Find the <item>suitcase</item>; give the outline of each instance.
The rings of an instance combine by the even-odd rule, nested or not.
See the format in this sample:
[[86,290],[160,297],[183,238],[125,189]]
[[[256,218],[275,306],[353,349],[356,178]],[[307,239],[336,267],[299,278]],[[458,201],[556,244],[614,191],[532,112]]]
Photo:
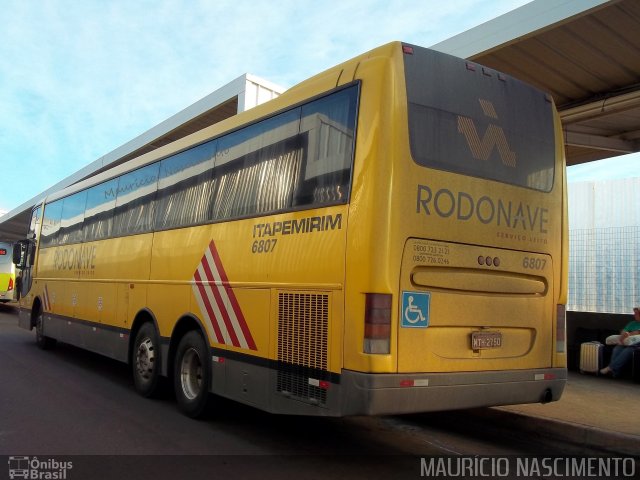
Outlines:
[[632,359],[632,378],[635,383],[640,383],[640,347],[635,347],[634,353]]
[[590,342],[581,343],[580,350],[580,363],[579,367],[580,373],[583,373],[599,375],[600,368],[603,368],[603,359],[604,345],[597,341]]

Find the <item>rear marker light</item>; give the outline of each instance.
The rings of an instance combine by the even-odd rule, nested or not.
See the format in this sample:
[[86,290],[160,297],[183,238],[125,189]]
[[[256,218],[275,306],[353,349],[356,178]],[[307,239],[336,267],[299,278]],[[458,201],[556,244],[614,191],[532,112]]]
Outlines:
[[14,286],[14,283],[13,278],[9,278],[8,291],[9,291],[13,290]]
[[478,264],[481,266],[485,265],[499,267],[501,263],[501,261],[499,257],[481,256],[479,256],[477,260]]
[[491,71],[487,70],[489,69],[483,68],[482,67],[482,71],[483,75],[488,76],[492,76],[492,75]]
[[404,379],[399,382],[400,387],[427,387],[429,384],[429,380],[427,379]]
[[499,80],[505,82],[506,82],[507,78],[506,75],[502,74],[503,73],[498,73],[497,75]]
[[466,69],[470,71],[476,71],[476,66],[474,64],[466,62]]
[[414,53],[413,48],[413,47],[405,45],[403,45],[402,49],[404,54],[408,54],[411,55]]

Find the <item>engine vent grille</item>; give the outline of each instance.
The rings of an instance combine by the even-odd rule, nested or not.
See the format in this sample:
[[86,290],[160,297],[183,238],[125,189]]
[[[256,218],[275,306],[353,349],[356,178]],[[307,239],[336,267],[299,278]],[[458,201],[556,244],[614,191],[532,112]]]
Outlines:
[[325,294],[309,293],[278,293],[278,362],[277,391],[305,402],[316,404],[325,404],[327,391],[309,383],[310,378],[318,379],[319,374],[327,371],[328,357],[329,296]]

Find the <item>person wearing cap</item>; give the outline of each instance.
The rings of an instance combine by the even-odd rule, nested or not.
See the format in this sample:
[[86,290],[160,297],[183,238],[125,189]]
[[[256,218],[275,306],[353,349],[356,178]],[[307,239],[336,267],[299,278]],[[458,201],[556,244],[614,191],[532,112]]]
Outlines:
[[614,378],[617,377],[626,364],[630,362],[633,356],[634,347],[624,345],[624,340],[633,335],[640,335],[640,306],[633,309],[635,319],[630,322],[621,330],[619,338],[619,345],[616,345],[612,353],[610,365],[600,370],[600,373],[604,375],[612,374]]

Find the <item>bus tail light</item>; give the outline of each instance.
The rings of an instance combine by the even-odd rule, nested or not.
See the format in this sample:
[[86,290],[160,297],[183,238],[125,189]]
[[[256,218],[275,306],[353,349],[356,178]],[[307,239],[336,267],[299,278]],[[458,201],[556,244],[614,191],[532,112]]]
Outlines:
[[364,353],[373,354],[390,354],[391,323],[391,312],[392,294],[381,294],[367,293],[365,303],[365,320],[364,343]]
[[556,331],[556,352],[560,353],[564,353],[566,350],[566,306],[561,304],[557,304]]
[[8,291],[9,291],[13,290],[14,286],[14,283],[13,278],[9,278]]

